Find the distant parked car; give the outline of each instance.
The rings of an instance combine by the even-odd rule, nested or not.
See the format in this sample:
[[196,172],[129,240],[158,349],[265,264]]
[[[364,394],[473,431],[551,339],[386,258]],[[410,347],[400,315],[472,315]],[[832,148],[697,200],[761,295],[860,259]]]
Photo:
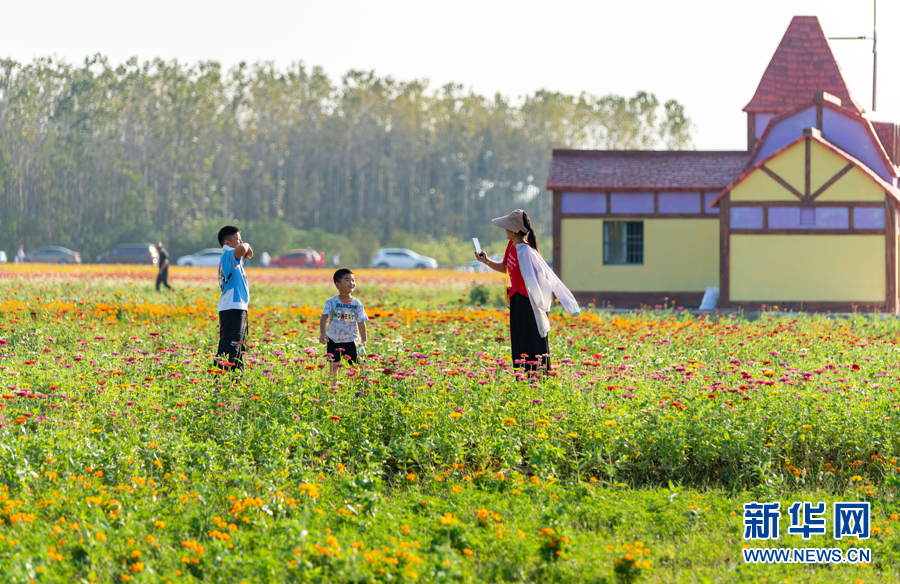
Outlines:
[[190,266],[217,267],[221,259],[223,253],[221,248],[208,248],[192,254],[179,257],[175,264],[179,266]]
[[81,255],[67,248],[54,246],[45,246],[37,249],[25,255],[24,260],[27,263],[41,263],[64,264],[81,264]]
[[324,254],[310,249],[302,249],[300,250],[293,250],[271,260],[269,266],[272,267],[292,267],[315,268],[325,268],[325,259]]
[[[471,260],[466,266],[457,269],[460,271],[467,272],[491,272],[492,269],[478,260]],[[498,262],[502,261],[502,254],[495,254],[487,257],[492,260]]]
[[373,257],[371,265],[376,268],[399,268],[436,269],[438,266],[437,261],[433,258],[422,256],[411,250],[402,248],[385,248],[377,251]]
[[123,244],[110,251],[104,252],[97,257],[97,263],[104,264],[131,264],[158,265],[158,253],[154,244],[145,243],[147,244]]

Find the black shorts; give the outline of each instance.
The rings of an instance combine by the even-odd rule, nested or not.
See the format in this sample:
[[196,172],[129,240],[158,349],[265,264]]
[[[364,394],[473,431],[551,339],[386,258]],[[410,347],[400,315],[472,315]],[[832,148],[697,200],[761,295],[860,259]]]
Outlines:
[[349,361],[355,364],[358,364],[358,360],[357,347],[355,342],[339,343],[335,343],[329,338],[327,342],[327,346],[326,353],[332,355],[331,360],[334,362],[343,362],[349,359]]

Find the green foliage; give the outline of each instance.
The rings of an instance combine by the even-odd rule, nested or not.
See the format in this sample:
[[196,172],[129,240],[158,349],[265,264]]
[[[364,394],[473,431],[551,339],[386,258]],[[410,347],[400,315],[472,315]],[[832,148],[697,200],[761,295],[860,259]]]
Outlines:
[[58,244],[76,249],[86,260],[118,244],[164,239],[176,256],[208,247],[216,225],[238,221],[272,254],[294,245],[314,245],[317,237],[282,238],[293,230],[338,234],[353,243],[331,241],[352,266],[366,264],[377,247],[401,231],[412,234],[445,266],[457,265],[470,256],[459,242],[476,235],[486,244],[503,240],[503,234],[487,221],[519,207],[528,209],[539,235],[550,234],[551,202],[545,187],[551,148],[689,148],[691,125],[682,106],[673,100],[661,106],[657,97],[642,91],[633,97],[570,95],[542,90],[526,96],[520,106],[502,96],[484,97],[453,83],[432,90],[424,80],[400,81],[357,70],[332,81],[321,69],[296,63],[279,70],[269,63],[240,64],[225,72],[215,61],[187,64],[159,59],[141,63],[134,58],[116,66],[98,54],[77,65],[40,57],[29,64],[0,59],[0,249]]
[[[0,425],[0,571],[11,582],[131,581],[290,582],[702,582],[894,582],[900,577],[896,487],[899,450],[896,398],[898,322],[878,315],[843,318],[765,313],[752,322],[739,316],[697,317],[671,311],[624,314],[587,313],[575,319],[552,315],[554,374],[532,375],[509,369],[506,313],[492,310],[438,309],[434,300],[464,296],[471,283],[446,284],[443,291],[430,287],[447,272],[360,271],[359,278],[385,308],[371,309],[369,357],[362,366],[328,378],[316,337],[325,271],[251,270],[251,289],[256,292],[244,375],[231,377],[209,367],[217,336],[212,273],[175,269],[182,290],[161,300],[148,283],[130,284],[141,270],[95,267],[52,270],[9,266],[0,282],[0,359],[5,380]],[[872,503],[872,535],[865,543],[786,534],[787,515],[782,516],[781,538],[760,547],[869,547],[874,559],[870,566],[756,565],[742,562],[742,504],[750,501],[827,503],[859,500]]]

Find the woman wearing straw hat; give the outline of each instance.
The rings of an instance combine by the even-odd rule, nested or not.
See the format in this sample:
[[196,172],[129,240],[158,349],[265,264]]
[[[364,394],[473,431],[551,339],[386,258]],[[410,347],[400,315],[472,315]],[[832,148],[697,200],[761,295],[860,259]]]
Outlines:
[[475,255],[479,261],[496,271],[507,274],[507,293],[510,310],[510,337],[514,367],[523,366],[530,371],[539,368],[549,371],[551,367],[548,337],[550,327],[548,315],[554,293],[568,313],[576,317],[580,312],[580,308],[571,293],[549,267],[538,252],[538,244],[527,213],[519,208],[505,217],[494,218],[491,222],[505,230],[509,241],[502,263],[489,260],[484,251]]

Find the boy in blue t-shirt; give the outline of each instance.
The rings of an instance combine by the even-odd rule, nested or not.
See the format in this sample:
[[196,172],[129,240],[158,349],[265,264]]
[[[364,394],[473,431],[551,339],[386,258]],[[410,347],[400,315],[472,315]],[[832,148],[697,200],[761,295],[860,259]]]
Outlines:
[[355,277],[351,270],[342,267],[334,273],[333,280],[339,294],[327,300],[320,319],[320,343],[327,345],[326,351],[331,357],[331,376],[335,375],[345,359],[353,363],[358,363],[357,343],[364,346],[367,340],[366,322],[368,318],[362,303],[351,295],[356,286]]
[[246,344],[247,316],[249,301],[249,286],[242,262],[243,257],[249,259],[253,257],[253,252],[249,244],[242,241],[240,230],[235,226],[230,225],[222,228],[218,234],[218,240],[222,248],[223,253],[219,264],[218,277],[221,294],[218,305],[220,331],[216,363],[218,367],[233,370],[238,369],[243,370],[243,348]]

